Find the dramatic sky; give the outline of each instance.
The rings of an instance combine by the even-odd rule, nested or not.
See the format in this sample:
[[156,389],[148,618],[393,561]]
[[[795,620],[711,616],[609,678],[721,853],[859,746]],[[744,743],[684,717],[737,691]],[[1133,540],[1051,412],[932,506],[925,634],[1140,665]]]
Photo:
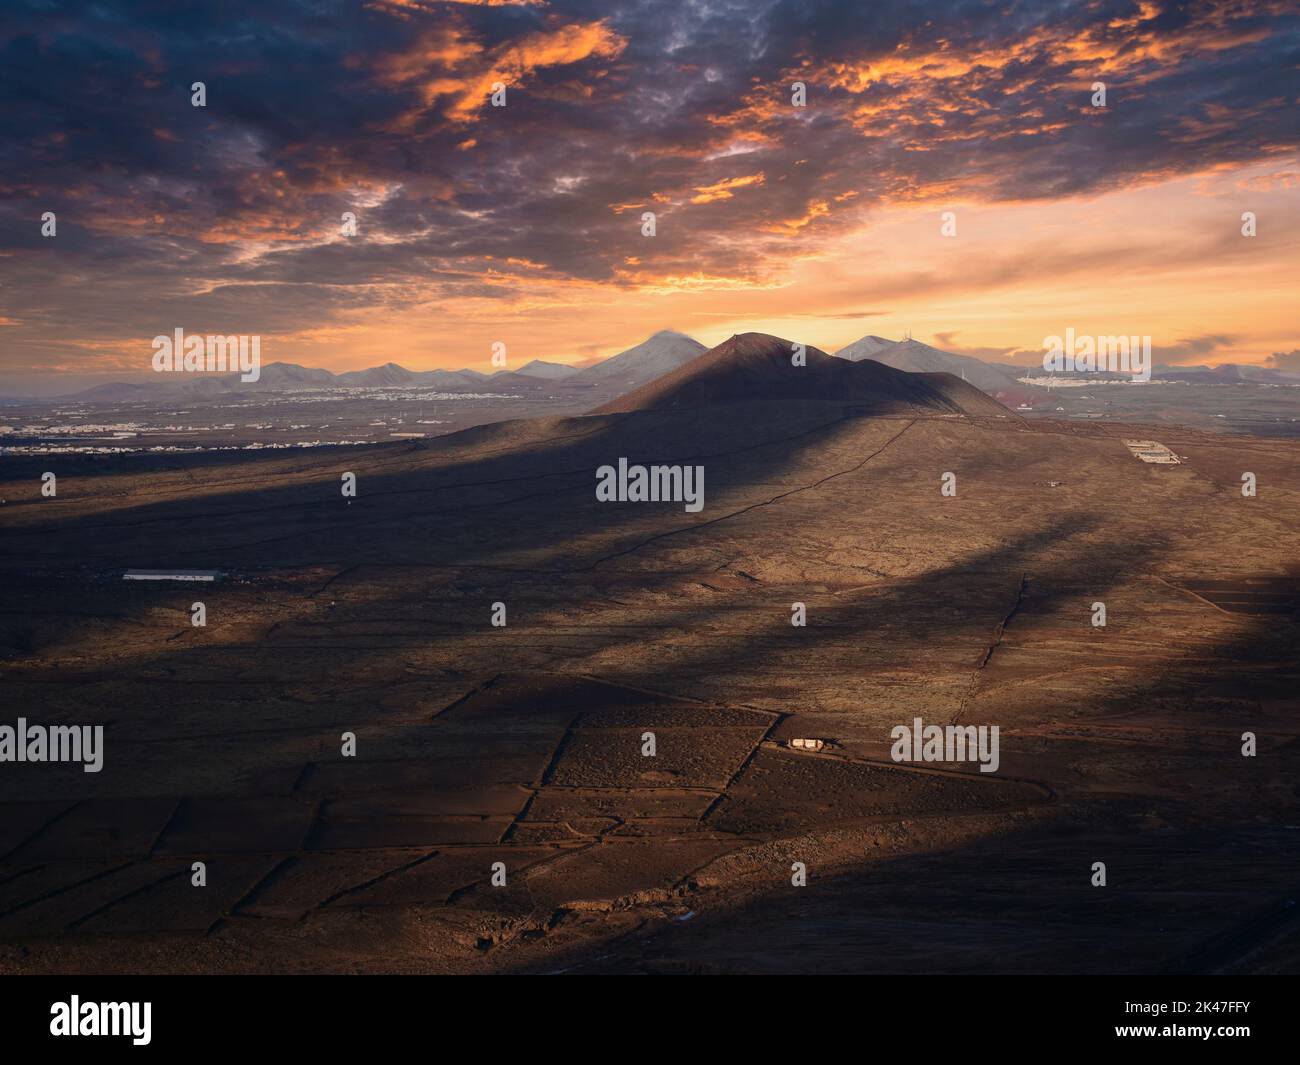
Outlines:
[[[874,0],[604,0],[138,3],[8,3],[0,29],[0,372],[147,371],[156,333],[261,334],[263,358],[345,370],[394,360],[414,369],[487,365],[493,342],[505,341],[512,367],[534,357],[573,362],[610,354],[670,327],[712,343],[752,328],[834,349],[863,335],[912,336],[983,357],[1036,362],[1047,334],[1151,334],[1159,361],[1300,363],[1300,124],[1296,106],[1300,19],[1291,0],[892,3]],[[1257,214],[1258,236],[1241,235],[1244,211]],[[206,84],[206,107],[191,106],[191,83]],[[41,236],[41,215],[53,211],[58,235]],[[506,107],[490,106],[493,83],[506,85]],[[955,213],[956,236],[941,236],[942,214]],[[1106,107],[1092,107],[1093,83],[1105,83]],[[806,107],[792,106],[793,83],[806,84]],[[656,235],[642,236],[643,212],[656,213]],[[357,215],[357,235],[340,233],[346,211]]]

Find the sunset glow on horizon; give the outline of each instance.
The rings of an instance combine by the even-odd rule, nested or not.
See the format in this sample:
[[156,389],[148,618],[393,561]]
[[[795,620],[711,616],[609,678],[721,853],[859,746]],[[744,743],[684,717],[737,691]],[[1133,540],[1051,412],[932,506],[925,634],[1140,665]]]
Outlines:
[[[306,41],[272,12],[139,16],[128,33],[91,9],[2,35],[5,75],[17,119],[0,171],[0,369],[10,374],[148,372],[151,336],[172,331],[260,334],[263,358],[343,371],[393,361],[414,370],[489,366],[492,344],[504,341],[512,369],[534,358],[574,364],[614,354],[667,327],[714,344],[739,331],[769,331],[832,351],[866,334],[914,338],[991,361],[1033,365],[1046,336],[1064,331],[1150,335],[1158,363],[1244,362],[1300,370],[1300,181],[1293,63],[1300,19],[1289,5],[1096,2],[1046,14],[1033,3],[936,17],[835,5],[774,4],[755,14],[742,5],[449,4],[380,2],[317,23]],[[57,215],[57,237],[41,236],[42,213]],[[57,66],[59,94],[36,91]],[[191,106],[193,82],[205,83],[206,106]],[[791,104],[793,83],[806,85],[806,107]],[[1257,217],[1257,235],[1243,237],[1243,212]],[[956,235],[940,235],[944,211],[955,215]],[[655,213],[656,235],[642,236],[643,212]],[[340,232],[344,212],[356,215],[356,236]],[[491,106],[493,86],[505,85],[506,107]],[[1095,83],[1106,84],[1106,106],[1092,105]]]

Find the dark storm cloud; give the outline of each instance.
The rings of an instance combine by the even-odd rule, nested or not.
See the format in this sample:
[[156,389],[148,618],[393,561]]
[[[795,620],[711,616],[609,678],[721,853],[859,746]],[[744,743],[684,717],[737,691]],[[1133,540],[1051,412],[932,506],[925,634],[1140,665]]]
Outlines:
[[[9,117],[0,163],[0,342],[12,351],[148,335],[175,325],[274,332],[312,327],[349,308],[512,294],[503,276],[633,285],[689,275],[760,280],[817,239],[858,222],[874,205],[960,193],[990,200],[1048,199],[1263,157],[1295,145],[1293,70],[1300,22],[1281,5],[985,4],[666,2],[493,5],[377,2],[370,4],[89,4],[12,6],[0,35],[0,78]],[[484,106],[492,81],[509,83],[507,108]],[[335,240],[345,210],[358,214],[359,236]],[[1092,81],[1107,82],[1108,108],[1089,107]],[[40,237],[41,212],[57,212],[58,238]],[[792,81],[807,83],[808,107],[790,107]],[[653,242],[639,235],[644,210],[659,218]],[[189,105],[193,81],[206,82],[207,108]]]
[[1170,364],[1179,364],[1188,362],[1199,357],[1203,358],[1232,345],[1234,338],[1226,335],[1206,335],[1181,339],[1175,344],[1153,349],[1153,357],[1159,361]]

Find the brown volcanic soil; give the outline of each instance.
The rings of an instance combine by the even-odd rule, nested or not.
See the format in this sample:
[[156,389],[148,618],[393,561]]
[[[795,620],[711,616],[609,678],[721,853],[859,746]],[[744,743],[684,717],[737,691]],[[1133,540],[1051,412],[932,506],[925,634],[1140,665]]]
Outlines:
[[854,362],[833,357],[814,347],[805,347],[805,365],[793,365],[794,342],[759,333],[738,334],[683,366],[597,408],[595,414],[700,407],[717,404],[777,400],[855,401],[864,413],[942,413],[992,416],[1007,415],[1007,410],[984,393],[949,373],[912,374],[869,360]]
[[[1300,573],[1300,445],[1189,432],[938,415],[862,417],[863,403],[788,400],[491,425],[422,445],[198,461],[51,459],[7,463],[0,516],[4,722],[104,724],[106,768],[0,765],[0,971],[1203,971],[1296,971],[1300,804]],[[889,730],[913,719],[1000,726],[1002,768],[892,763]],[[704,463],[707,505],[597,503],[593,470],[618,459]],[[126,567],[224,567],[217,585],[125,584]],[[1163,441],[1185,459],[1178,467],[1143,466],[1121,442],[1141,435]],[[57,499],[39,497],[40,472],[59,472]],[[1259,497],[1240,496],[1241,471],[1259,475]],[[358,498],[340,497],[341,472],[357,473]],[[207,862],[208,887],[190,887],[192,861]],[[800,736],[830,741],[816,754],[789,747]],[[1259,756],[1240,756],[1242,731],[1257,733]],[[188,624],[193,601],[207,603],[207,628]],[[1108,887],[1089,886],[1094,861],[1107,863]],[[1107,603],[1107,628],[1088,624],[1095,600]],[[958,496],[940,496],[942,473],[957,473]],[[791,603],[806,603],[808,626],[790,626]],[[341,733],[356,733],[357,757],[340,756]],[[808,887],[790,885],[794,861],[808,866]],[[489,624],[496,601],[508,606],[506,628]],[[658,741],[654,759],[640,754],[645,731]]]

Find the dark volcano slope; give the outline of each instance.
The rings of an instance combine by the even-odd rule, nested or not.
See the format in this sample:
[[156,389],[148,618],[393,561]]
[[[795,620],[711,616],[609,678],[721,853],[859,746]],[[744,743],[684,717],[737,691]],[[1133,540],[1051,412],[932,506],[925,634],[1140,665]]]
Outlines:
[[866,406],[874,413],[928,413],[985,416],[1006,415],[1008,410],[973,386],[947,373],[912,374],[869,360],[854,362],[835,358],[814,347],[806,347],[806,366],[792,365],[793,343],[767,334],[749,333],[735,335],[687,364],[596,409],[593,414],[688,408],[769,400],[807,400],[845,402]]

